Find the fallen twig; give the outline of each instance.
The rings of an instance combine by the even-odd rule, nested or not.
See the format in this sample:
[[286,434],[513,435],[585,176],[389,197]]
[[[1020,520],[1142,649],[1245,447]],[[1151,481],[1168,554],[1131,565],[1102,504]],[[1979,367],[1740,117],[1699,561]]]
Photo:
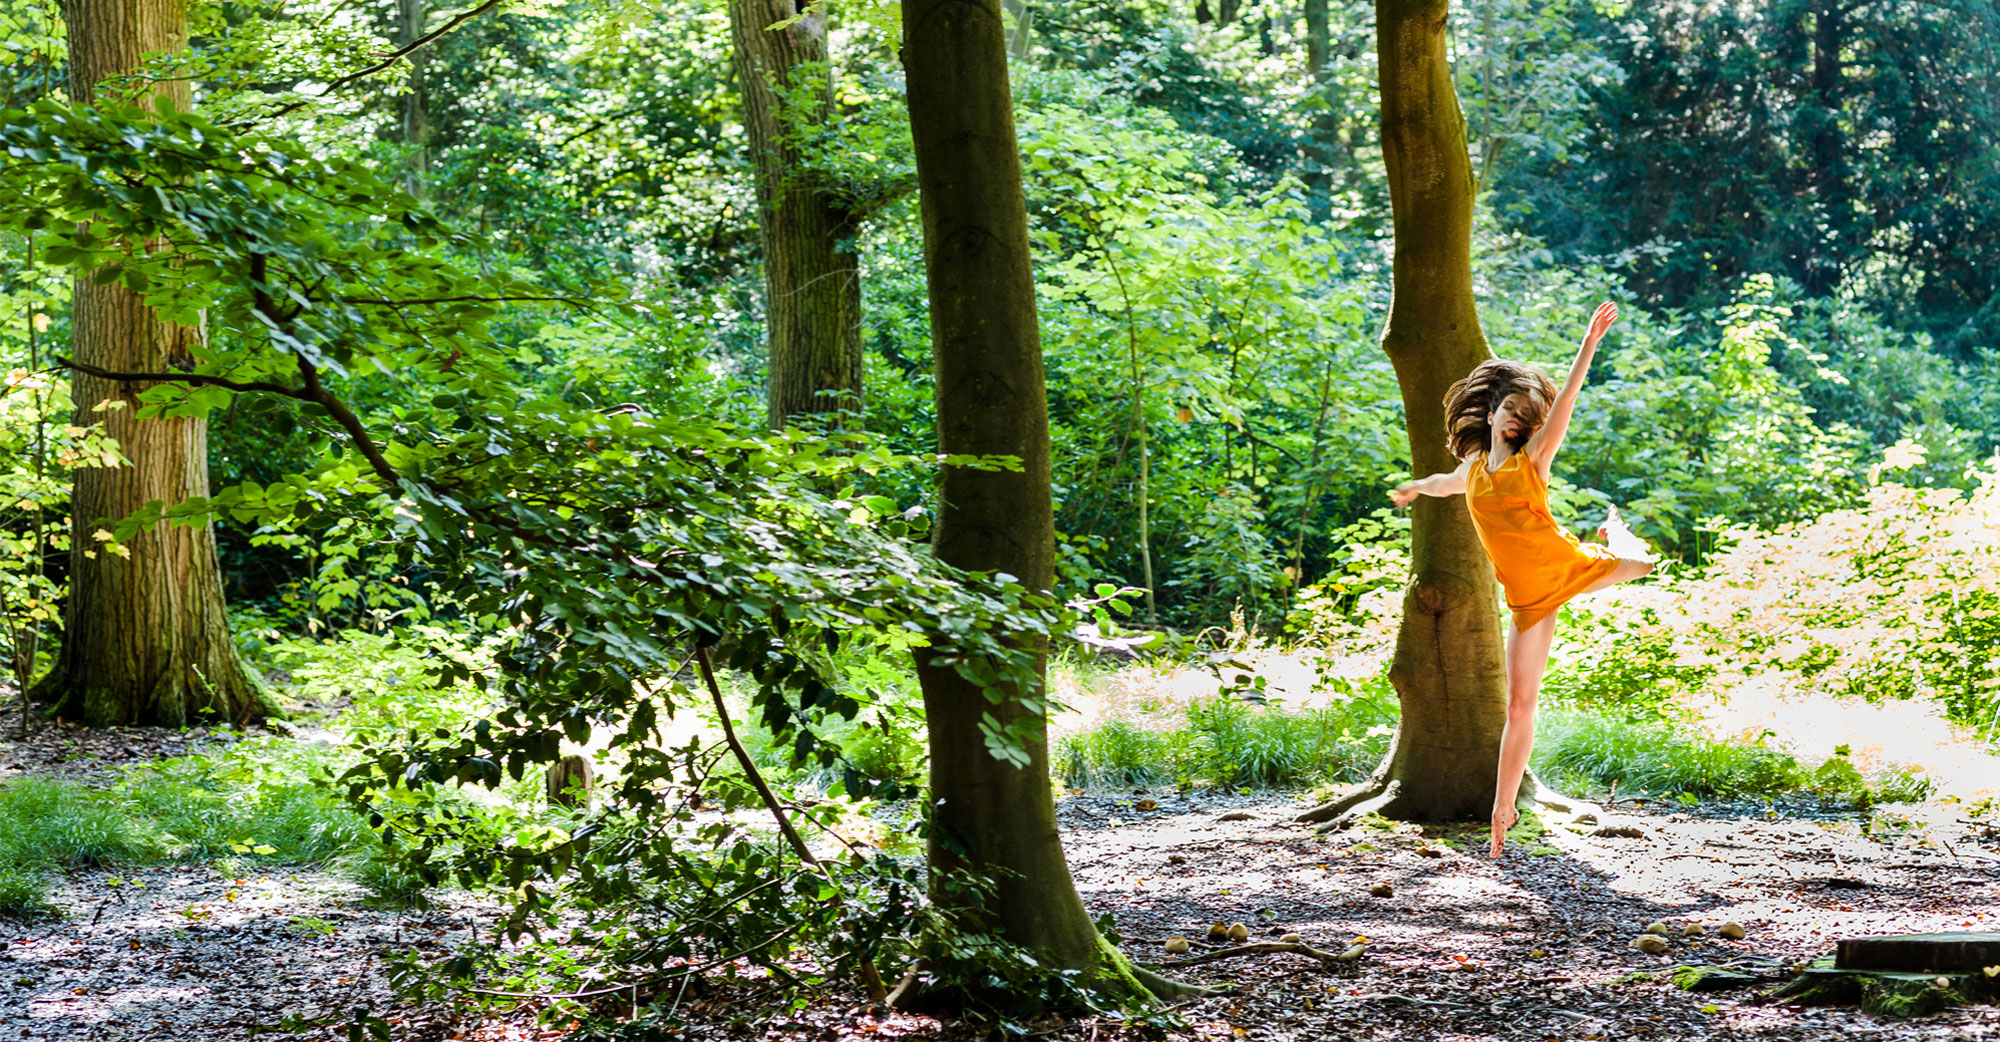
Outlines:
[[1340,953],[1328,952],[1303,943],[1287,942],[1255,942],[1209,952],[1183,959],[1157,964],[1160,968],[1176,968],[1195,965],[1233,957],[1259,954],[1296,953],[1306,955],[1330,966],[1354,962],[1365,950],[1366,944],[1357,944]]

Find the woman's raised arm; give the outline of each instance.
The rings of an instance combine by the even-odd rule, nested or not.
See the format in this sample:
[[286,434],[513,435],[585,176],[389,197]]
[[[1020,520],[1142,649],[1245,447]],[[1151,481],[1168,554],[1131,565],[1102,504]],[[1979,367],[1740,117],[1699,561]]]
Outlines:
[[1565,437],[1576,399],[1583,385],[1598,343],[1619,315],[1615,303],[1607,301],[1600,305],[1593,314],[1586,334],[1564,384],[1551,405],[1547,418],[1525,445],[1524,450],[1537,467],[1545,482],[1549,477],[1552,463]]

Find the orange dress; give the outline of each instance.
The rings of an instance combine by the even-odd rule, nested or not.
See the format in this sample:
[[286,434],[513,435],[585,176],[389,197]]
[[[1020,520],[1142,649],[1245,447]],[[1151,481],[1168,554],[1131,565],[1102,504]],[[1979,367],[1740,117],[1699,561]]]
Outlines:
[[1615,569],[1618,559],[1607,547],[1583,544],[1553,518],[1548,506],[1548,488],[1537,467],[1518,451],[1496,471],[1488,472],[1485,456],[1476,458],[1468,470],[1466,502],[1519,629],[1526,630],[1556,612],[1563,603],[1605,578]]

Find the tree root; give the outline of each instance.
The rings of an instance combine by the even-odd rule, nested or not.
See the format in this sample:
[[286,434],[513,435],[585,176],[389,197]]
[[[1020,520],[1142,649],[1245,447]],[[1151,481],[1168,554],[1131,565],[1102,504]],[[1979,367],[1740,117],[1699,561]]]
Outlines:
[[[1387,776],[1386,772],[1378,771],[1376,775],[1341,797],[1311,809],[1293,818],[1295,822],[1320,825],[1318,832],[1336,831],[1372,813],[1391,820],[1418,821],[1444,820],[1429,808],[1417,807],[1404,791],[1401,782]],[[1604,811],[1595,805],[1564,794],[1542,783],[1531,770],[1524,776],[1517,801],[1518,807],[1586,823],[1602,820]],[[1477,821],[1485,816],[1488,805],[1475,802],[1474,806],[1446,816]]]

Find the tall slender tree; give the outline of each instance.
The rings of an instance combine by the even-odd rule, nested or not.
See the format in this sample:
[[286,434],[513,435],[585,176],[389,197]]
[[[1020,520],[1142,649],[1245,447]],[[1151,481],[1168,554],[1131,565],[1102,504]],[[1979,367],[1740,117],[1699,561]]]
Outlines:
[[[208,494],[207,423],[201,417],[137,418],[142,383],[112,381],[76,373],[72,391],[81,421],[100,422],[120,446],[129,466],[77,470],[72,501],[74,524],[70,591],[63,645],[57,662],[36,693],[64,717],[92,725],[133,724],[182,725],[209,713],[215,719],[243,721],[271,714],[276,708],[256,674],[240,660],[228,626],[212,525],[156,525],[110,553],[97,536],[107,523],[134,514],[155,500],[170,505]],[[149,56],[173,55],[188,45],[185,0],[65,0],[71,100],[74,104],[150,102],[184,112],[191,107],[191,83],[181,76],[131,80]],[[87,273],[76,281],[73,298],[72,351],[76,361],[108,371],[158,373],[191,366],[199,330],[163,321],[133,292],[115,280],[101,285]]]
[[[1011,574],[1031,590],[1049,590],[1054,580],[1054,541],[1046,396],[1019,157],[1012,113],[1001,0],[903,0],[904,57],[918,178],[935,361],[939,448],[944,453],[1018,457],[1020,470],[944,468],[934,546],[939,559],[961,568]],[[1060,845],[1049,778],[1043,692],[1020,690],[990,692],[950,668],[920,662],[919,671],[929,732],[933,818],[929,845],[935,896],[948,907],[966,908],[950,877],[964,869],[991,881],[998,894],[982,911],[990,926],[1050,968],[1083,970],[1105,987],[1170,995],[1190,990],[1135,968],[1100,936],[1077,893]],[[939,1008],[964,1000],[912,974],[890,999],[905,1008]],[[992,726],[1022,737],[1026,762],[1007,762],[988,753],[985,729]]]
[[863,390],[859,259],[851,244],[860,216],[822,176],[807,146],[808,135],[824,131],[835,119],[834,85],[824,5],[806,0],[731,0],[730,9],[735,67],[755,171],[764,272],[768,355],[767,419],[775,430],[795,415],[859,409]]
[[[1445,440],[1443,401],[1449,386],[1490,356],[1475,309],[1470,261],[1474,182],[1463,118],[1448,65],[1445,37],[1449,0],[1376,0],[1381,140],[1391,198],[1394,236],[1392,305],[1381,345],[1399,375],[1414,473],[1427,474],[1455,468]],[[1373,811],[1394,819],[1430,821],[1485,817],[1491,811],[1500,735],[1505,722],[1504,634],[1493,573],[1461,499],[1422,498],[1414,505],[1412,567],[1390,676],[1401,703],[1401,720],[1391,749],[1370,780],[1346,796],[1301,815],[1301,820],[1326,821]],[[1524,800],[1539,794],[1532,780],[1523,785]]]
[[[404,142],[415,148],[406,177],[406,185],[413,194],[421,194],[429,163],[428,145],[430,140],[429,103],[425,76],[429,60],[428,50],[421,48],[409,53],[408,60],[407,92],[401,100],[401,129]],[[427,15],[425,0],[398,0],[398,47],[410,47],[423,37]]]

